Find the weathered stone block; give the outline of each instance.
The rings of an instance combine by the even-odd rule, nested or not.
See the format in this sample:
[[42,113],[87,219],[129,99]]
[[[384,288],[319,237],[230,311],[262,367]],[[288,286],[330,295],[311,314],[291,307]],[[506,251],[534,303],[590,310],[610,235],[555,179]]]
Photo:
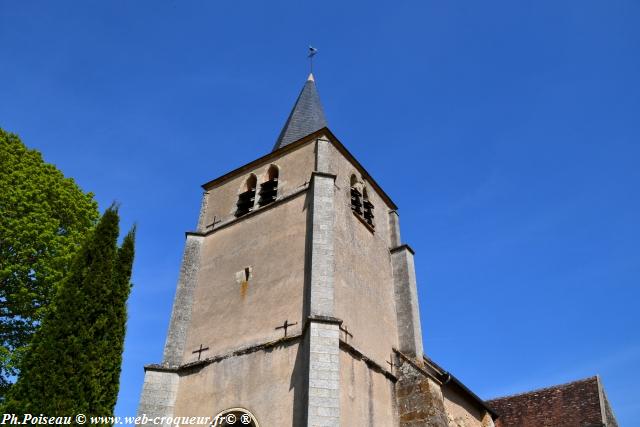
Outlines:
[[412,364],[402,360],[396,370],[398,381],[396,384],[396,396],[400,427],[449,427],[448,419],[444,405],[442,393],[438,384],[418,370]]

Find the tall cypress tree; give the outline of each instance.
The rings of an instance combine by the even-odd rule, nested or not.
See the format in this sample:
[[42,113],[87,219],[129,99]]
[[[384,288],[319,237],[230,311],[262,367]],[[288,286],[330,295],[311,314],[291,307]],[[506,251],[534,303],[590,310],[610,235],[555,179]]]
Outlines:
[[126,303],[130,290],[130,281],[134,250],[134,229],[127,234],[121,247],[116,246],[119,233],[119,218],[117,208],[112,205],[103,215],[94,231],[86,240],[75,258],[71,269],[61,284],[52,304],[52,309],[46,314],[41,327],[32,340],[31,347],[24,357],[19,378],[9,394],[4,412],[43,414],[50,416],[82,413],[88,416],[93,415],[103,416],[112,414],[117,396],[126,320]]
[[121,246],[118,251],[114,275],[113,286],[111,318],[109,324],[109,329],[111,337],[105,350],[105,360],[108,361],[103,370],[105,376],[102,389],[104,394],[101,400],[101,413],[112,414],[115,406],[119,389],[119,383],[127,318],[126,303],[130,293],[131,285],[130,281],[134,256],[135,227],[125,237]]

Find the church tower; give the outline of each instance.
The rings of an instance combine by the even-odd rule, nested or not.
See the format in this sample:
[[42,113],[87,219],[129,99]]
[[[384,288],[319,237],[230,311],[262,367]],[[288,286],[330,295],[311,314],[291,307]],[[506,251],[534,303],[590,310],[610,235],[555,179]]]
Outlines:
[[[293,426],[298,427],[342,426],[346,427],[448,425],[444,386],[448,373],[424,357],[412,249],[401,241],[397,207],[386,193],[329,129],[313,78],[310,74],[271,152],[203,185],[204,193],[196,231],[186,232],[186,244],[162,363],[147,366],[138,415],[157,417],[221,416],[217,425]],[[470,404],[478,426],[488,426],[487,409],[477,397]]]

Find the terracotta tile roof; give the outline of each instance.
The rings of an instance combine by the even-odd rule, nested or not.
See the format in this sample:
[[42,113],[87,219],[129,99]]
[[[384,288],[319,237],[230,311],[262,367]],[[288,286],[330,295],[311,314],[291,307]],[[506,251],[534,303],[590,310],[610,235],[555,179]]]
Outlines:
[[490,400],[486,401],[499,415],[495,427],[588,427],[617,426],[615,419],[611,420],[606,425],[606,416],[603,415],[606,398],[600,387],[598,376],[510,396]]

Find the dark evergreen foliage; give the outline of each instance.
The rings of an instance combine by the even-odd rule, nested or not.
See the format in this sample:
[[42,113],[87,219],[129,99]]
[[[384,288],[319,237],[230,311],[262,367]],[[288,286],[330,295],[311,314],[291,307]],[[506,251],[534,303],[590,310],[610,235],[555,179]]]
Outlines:
[[126,321],[126,303],[131,287],[130,281],[134,250],[135,230],[130,231],[124,239],[122,246],[118,249],[119,219],[117,208],[112,206],[104,213],[95,230],[86,240],[75,258],[70,271],[62,282],[42,325],[33,338],[31,346],[24,356],[20,376],[8,395],[4,411],[19,414],[28,413],[58,416],[82,413],[86,415],[108,416],[113,413],[117,395]]

